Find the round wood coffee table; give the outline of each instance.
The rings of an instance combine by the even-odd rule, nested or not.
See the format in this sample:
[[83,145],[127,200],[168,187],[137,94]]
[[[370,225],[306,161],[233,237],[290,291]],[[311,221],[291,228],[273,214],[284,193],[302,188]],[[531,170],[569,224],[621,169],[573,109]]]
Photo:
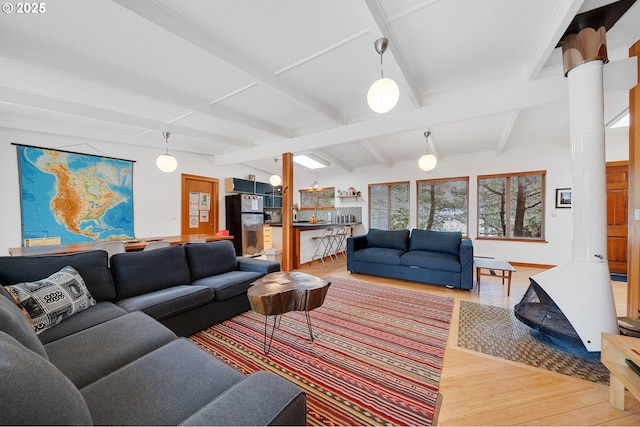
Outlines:
[[[277,272],[268,274],[254,282],[248,290],[247,295],[252,309],[258,313],[265,316],[264,339],[264,351],[267,355],[270,349],[274,332],[279,325],[282,314],[293,311],[304,311],[311,339],[314,340],[309,312],[322,305],[331,282],[309,274],[300,272]],[[270,337],[267,343],[268,316],[274,316]]]

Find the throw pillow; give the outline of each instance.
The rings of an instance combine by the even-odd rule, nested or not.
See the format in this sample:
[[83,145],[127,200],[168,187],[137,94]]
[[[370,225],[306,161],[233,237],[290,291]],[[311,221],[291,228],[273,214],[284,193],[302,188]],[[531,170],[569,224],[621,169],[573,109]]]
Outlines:
[[410,251],[419,250],[446,253],[459,256],[460,252],[460,245],[462,238],[462,234],[459,232],[448,232],[429,230],[414,229],[411,234],[410,245]]
[[5,289],[15,296],[21,306],[25,308],[31,319],[35,330],[37,334],[59,323],[64,319],[91,306],[95,305],[96,301],[89,292],[80,274],[72,266],[67,266],[47,278],[32,282],[26,282],[5,286]]
[[409,235],[409,230],[383,230],[370,228],[367,234],[367,245],[371,247],[388,248],[392,249],[407,250]]

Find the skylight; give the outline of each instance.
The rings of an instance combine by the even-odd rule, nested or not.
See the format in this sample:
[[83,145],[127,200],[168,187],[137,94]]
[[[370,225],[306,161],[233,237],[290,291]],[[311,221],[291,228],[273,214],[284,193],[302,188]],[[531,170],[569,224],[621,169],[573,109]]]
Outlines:
[[324,168],[329,166],[329,162],[314,155],[310,154],[308,155],[294,155],[293,160],[294,162],[299,164],[309,169],[315,169]]

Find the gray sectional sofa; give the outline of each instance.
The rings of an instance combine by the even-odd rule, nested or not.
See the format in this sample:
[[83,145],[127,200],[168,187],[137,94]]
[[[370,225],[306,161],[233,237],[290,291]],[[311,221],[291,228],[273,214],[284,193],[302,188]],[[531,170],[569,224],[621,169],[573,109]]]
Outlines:
[[439,285],[460,289],[469,290],[473,288],[473,248],[471,240],[462,238],[461,233],[413,229],[410,234],[409,230],[388,230],[370,229],[367,234],[352,237],[347,240],[347,270],[353,273],[361,273]]
[[[279,263],[236,257],[231,241],[178,245],[146,252],[118,254],[112,257],[109,269],[106,251],[93,251],[68,255],[35,257],[0,257],[0,355],[0,424],[21,425],[89,424],[100,425],[300,425],[305,423],[306,396],[297,386],[274,374],[259,372],[246,376],[179,335],[187,335],[247,310],[246,291],[251,282],[269,272],[279,271]],[[22,308],[32,313],[28,318]]]

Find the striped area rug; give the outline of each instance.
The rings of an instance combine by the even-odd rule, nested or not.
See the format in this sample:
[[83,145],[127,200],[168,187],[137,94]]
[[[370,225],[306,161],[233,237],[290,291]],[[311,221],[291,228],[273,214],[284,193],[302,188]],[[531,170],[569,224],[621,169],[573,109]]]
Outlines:
[[264,317],[252,311],[243,314],[191,336],[191,340],[245,374],[260,370],[271,371],[288,379],[303,389],[307,395],[307,425],[431,425],[433,420],[444,353],[453,306],[453,299],[342,278],[326,277],[331,283],[323,306],[310,313],[315,340],[311,342],[304,312],[294,312],[283,315],[280,326],[275,332],[271,350],[266,357],[263,351]]

